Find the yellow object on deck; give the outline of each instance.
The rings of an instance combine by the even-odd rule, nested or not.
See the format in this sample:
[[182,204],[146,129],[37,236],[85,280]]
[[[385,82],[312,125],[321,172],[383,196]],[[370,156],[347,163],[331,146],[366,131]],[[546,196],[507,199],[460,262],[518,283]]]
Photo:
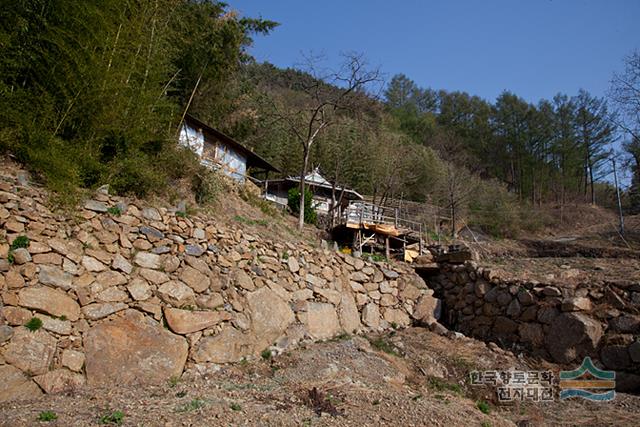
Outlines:
[[420,255],[419,250],[405,249],[404,254],[404,261],[409,263],[413,262],[414,259]]

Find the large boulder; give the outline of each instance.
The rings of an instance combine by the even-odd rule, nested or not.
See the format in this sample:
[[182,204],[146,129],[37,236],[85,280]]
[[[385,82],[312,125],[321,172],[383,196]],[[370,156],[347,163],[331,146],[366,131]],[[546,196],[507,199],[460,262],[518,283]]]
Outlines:
[[362,322],[366,325],[371,328],[376,329],[380,327],[380,322],[381,318],[379,309],[377,304],[370,302],[362,309]]
[[270,346],[279,337],[283,334],[286,329],[295,319],[294,313],[286,302],[272,290],[266,287],[264,287],[246,294],[247,303],[252,322],[252,331],[256,337],[257,345],[264,347]]
[[25,374],[15,367],[10,365],[0,365],[0,383],[3,385],[0,388],[0,403],[15,400],[23,400],[36,398],[43,393],[38,386],[25,375]]
[[32,375],[38,375],[47,372],[52,362],[56,347],[56,339],[45,331],[39,330],[32,332],[25,328],[16,328],[15,334],[5,349],[3,355],[7,362],[23,371]]
[[412,313],[413,318],[424,325],[429,325],[436,322],[440,317],[442,309],[441,308],[441,301],[428,293],[421,296]]
[[352,294],[347,292],[343,292],[338,310],[340,324],[343,330],[348,333],[354,333],[359,331],[363,328],[360,319],[360,315],[354,298]]
[[393,327],[406,327],[411,325],[411,319],[405,311],[401,309],[396,309],[388,308],[384,310],[384,319]]
[[602,336],[603,332],[602,327],[598,321],[584,314],[572,312],[573,313],[563,313],[555,317],[549,327],[549,331],[545,338],[545,347],[554,360],[560,363],[570,363],[594,352]]
[[87,381],[89,385],[152,384],[164,382],[171,377],[179,377],[184,367],[188,352],[188,345],[186,339],[170,332],[150,318],[135,310],[126,310],[124,315],[113,321],[101,323],[93,327],[85,334],[84,343],[86,358]]
[[340,325],[336,311],[333,305],[328,303],[310,302],[307,305],[307,311],[301,314],[301,318],[307,329],[309,336],[314,339],[327,339],[335,336],[339,334],[341,330]]
[[611,345],[605,347],[601,349],[600,354],[600,358],[605,367],[609,369],[618,370],[623,370],[628,368],[631,366],[632,362],[626,347],[621,345]]
[[208,362],[219,363],[228,363],[240,361],[243,357],[254,354],[257,350],[255,343],[255,337],[251,334],[245,334],[232,327],[226,327],[221,332],[214,336],[203,337],[198,343],[193,355],[193,359],[198,363]]
[[42,375],[34,377],[34,381],[48,394],[72,391],[76,390],[85,384],[85,379],[83,375],[64,369],[55,369],[57,370],[50,371]]

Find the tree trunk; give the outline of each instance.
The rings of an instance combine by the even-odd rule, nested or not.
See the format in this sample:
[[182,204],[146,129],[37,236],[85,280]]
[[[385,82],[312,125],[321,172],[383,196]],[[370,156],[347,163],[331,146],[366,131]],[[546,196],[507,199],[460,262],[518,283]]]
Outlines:
[[305,180],[309,157],[309,149],[306,144],[303,151],[303,158],[304,156],[302,171],[301,170],[300,183],[299,215],[298,222],[298,228],[301,232],[304,226],[305,204]]
[[594,185],[593,170],[593,166],[590,161],[589,166],[590,185],[591,195],[591,204],[594,205],[596,204],[595,195]]
[[456,237],[456,203],[454,198],[453,195],[450,195],[451,220],[451,236],[454,240]]

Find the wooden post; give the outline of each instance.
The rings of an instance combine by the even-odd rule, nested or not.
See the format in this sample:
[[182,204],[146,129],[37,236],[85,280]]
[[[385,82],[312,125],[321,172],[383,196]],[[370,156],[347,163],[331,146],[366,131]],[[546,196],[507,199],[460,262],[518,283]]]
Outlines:
[[390,240],[388,235],[386,235],[385,238],[385,256],[388,261],[390,258]]

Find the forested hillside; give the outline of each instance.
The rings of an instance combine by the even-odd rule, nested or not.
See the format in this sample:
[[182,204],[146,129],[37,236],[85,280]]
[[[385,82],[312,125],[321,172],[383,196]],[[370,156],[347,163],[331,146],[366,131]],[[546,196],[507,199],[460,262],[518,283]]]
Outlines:
[[[423,88],[402,73],[390,78],[368,64],[362,55],[347,56],[342,69],[326,71],[321,60],[310,57],[300,70],[278,68],[268,63],[256,63],[247,52],[254,34],[266,34],[278,25],[272,21],[239,17],[231,8],[217,1],[167,0],[128,2],[110,0],[99,2],[30,0],[17,3],[0,10],[0,146],[36,172],[58,194],[69,194],[75,186],[94,187],[108,182],[116,192],[141,196],[166,190],[169,183],[185,178],[202,191],[204,173],[193,156],[176,147],[177,128],[187,112],[229,133],[280,167],[285,175],[299,175],[307,153],[309,169],[317,166],[328,179],[379,199],[391,198],[430,202],[440,206],[448,213],[500,236],[542,226],[547,218],[530,210],[587,202],[613,207],[615,193],[610,174],[613,159],[635,172],[630,191],[622,193],[625,208],[637,208],[638,157],[637,119],[638,53],[626,58],[626,72],[614,78],[610,100],[591,95],[586,89],[574,94],[563,94],[532,104],[506,90],[494,102],[466,93]],[[618,139],[628,154],[612,152]]]
[[[531,210],[546,206],[560,207],[577,203],[591,203],[614,207],[616,190],[611,183],[611,159],[615,158],[614,143],[619,137],[614,116],[604,98],[598,98],[583,90],[573,96],[558,94],[551,100],[541,100],[534,106],[511,92],[503,92],[494,103],[463,92],[451,92],[418,87],[408,76],[396,75],[385,86],[381,97],[371,92],[361,100],[356,114],[352,109],[342,113],[332,126],[324,131],[312,151],[312,165],[319,166],[326,177],[380,198],[391,197],[436,203],[450,212],[454,206],[460,215],[470,214],[470,221],[498,234],[510,233],[519,227],[539,228],[545,220],[556,220],[530,214]],[[269,63],[244,65],[235,89],[236,106],[230,115],[211,119],[273,161],[288,174],[299,175],[302,151],[278,111],[285,105],[314,104],[305,91],[314,77],[306,72],[290,69],[279,69]]]
[[177,150],[176,139],[179,121],[192,105],[213,114],[222,106],[216,95],[247,58],[246,49],[253,33],[266,33],[277,24],[268,21],[240,18],[221,2],[170,0],[127,2],[108,0],[97,2],[28,0],[17,2],[3,2],[0,12],[0,142],[2,148],[39,173],[51,188],[65,194],[77,186],[92,187],[109,182],[117,192],[144,195],[152,191],[163,191],[168,180],[196,173],[197,162]]

